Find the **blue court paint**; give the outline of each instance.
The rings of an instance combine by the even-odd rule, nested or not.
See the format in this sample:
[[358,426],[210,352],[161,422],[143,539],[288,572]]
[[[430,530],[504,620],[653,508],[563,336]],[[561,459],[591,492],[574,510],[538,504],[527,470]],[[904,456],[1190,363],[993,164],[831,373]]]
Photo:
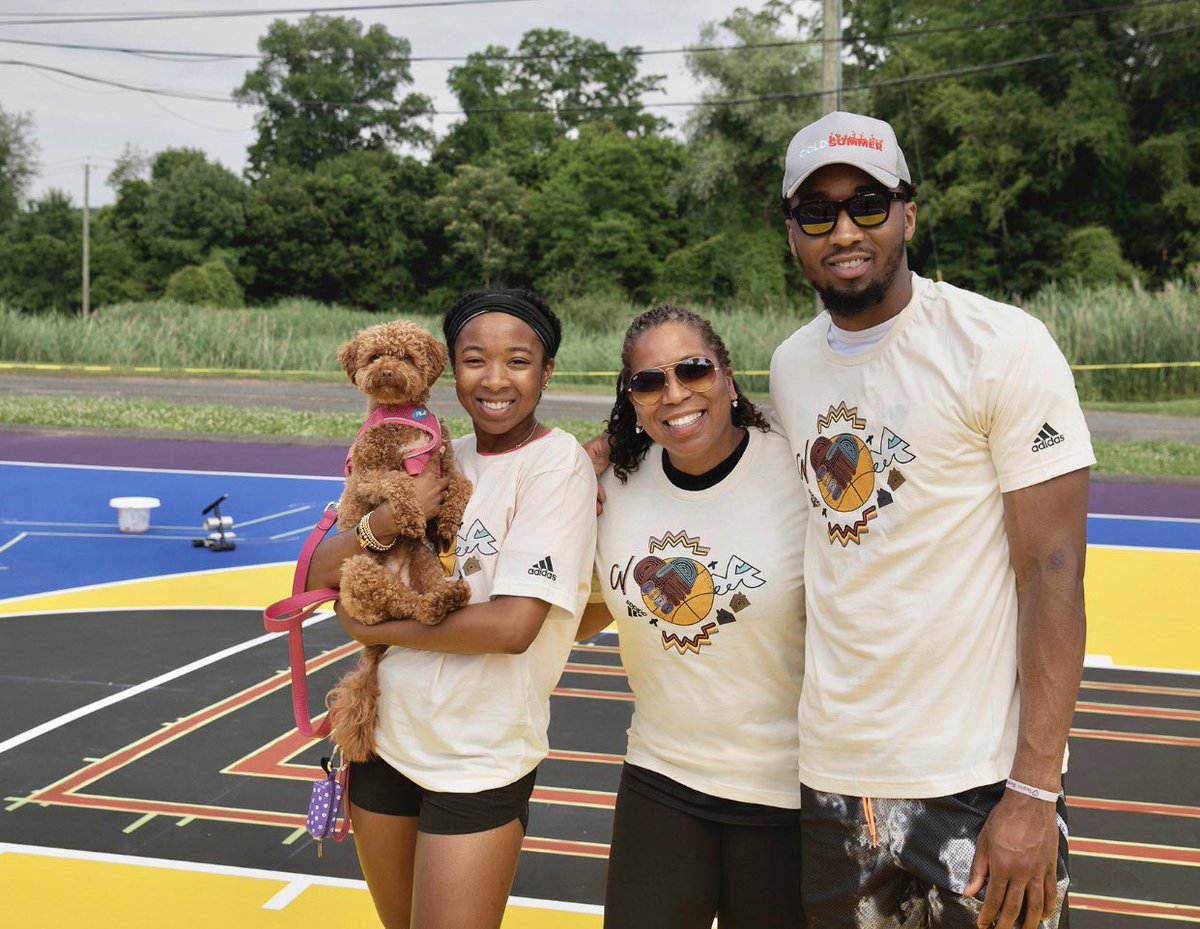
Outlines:
[[[327,503],[340,497],[343,479],[312,477],[35,465],[0,463],[0,599],[112,582],[233,567],[294,562],[308,533]],[[1200,520],[1145,519],[1125,516],[1089,516],[1088,544],[1200,551]],[[223,494],[229,494],[221,512],[234,518],[237,548],[227,553],[193,547],[190,540],[203,536],[201,509]],[[121,534],[109,499],[126,495],[159,497],[162,505],[151,512],[151,529],[144,535]]]
[[1124,546],[1129,547],[1200,551],[1200,520],[1159,518],[1151,519],[1123,516],[1089,516],[1087,524],[1087,540],[1090,545]]
[[[343,480],[291,477],[2,464],[0,476],[0,599],[97,584],[182,573],[294,561],[307,535],[328,502],[339,498]],[[236,550],[219,552],[193,546],[191,539],[205,537],[201,510],[224,493],[229,498],[221,504],[222,514],[233,516]],[[151,511],[150,532],[137,535],[121,533],[117,527],[117,512],[109,506],[110,498],[128,495],[159,497],[161,506]]]

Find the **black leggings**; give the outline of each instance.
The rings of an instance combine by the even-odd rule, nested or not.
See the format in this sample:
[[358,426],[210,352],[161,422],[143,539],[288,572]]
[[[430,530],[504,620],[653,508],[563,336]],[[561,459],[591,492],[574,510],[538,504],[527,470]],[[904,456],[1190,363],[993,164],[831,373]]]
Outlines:
[[798,929],[802,926],[800,826],[758,826],[725,824],[697,817],[630,790],[624,778],[618,792],[608,872],[604,919],[604,929],[710,929],[715,914],[722,929]]

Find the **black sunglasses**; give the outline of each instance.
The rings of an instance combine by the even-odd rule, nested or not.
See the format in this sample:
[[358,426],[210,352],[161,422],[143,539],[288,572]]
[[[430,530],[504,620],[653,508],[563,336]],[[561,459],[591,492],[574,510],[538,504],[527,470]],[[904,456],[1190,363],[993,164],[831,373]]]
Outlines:
[[906,201],[910,198],[903,191],[872,190],[860,193],[841,201],[819,200],[804,200],[789,208],[789,215],[804,234],[813,237],[827,235],[835,226],[841,211],[845,210],[855,225],[864,228],[876,227],[886,222],[889,216],[891,202],[896,201]]
[[642,405],[651,405],[658,402],[667,384],[667,372],[672,370],[678,382],[693,392],[704,392],[712,388],[716,381],[717,365],[706,357],[694,357],[663,366],[644,369],[634,373],[629,379],[627,389],[632,399]]

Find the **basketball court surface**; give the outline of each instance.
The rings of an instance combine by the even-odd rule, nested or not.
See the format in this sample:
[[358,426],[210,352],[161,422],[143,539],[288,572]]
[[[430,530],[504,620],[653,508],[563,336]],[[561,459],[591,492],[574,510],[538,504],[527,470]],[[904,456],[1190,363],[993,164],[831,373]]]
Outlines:
[[[303,827],[309,790],[325,745],[300,738],[293,725],[285,638],[263,633],[261,608],[289,591],[293,559],[326,503],[341,494],[342,449],[0,433],[0,878],[0,925],[7,927],[262,927],[375,926],[351,840],[317,849]],[[1200,921],[1200,611],[1200,487],[1093,482],[1088,529],[1088,662],[1071,738],[1072,921],[1076,929],[1165,926]],[[505,924],[506,929],[598,927],[612,810],[631,705],[613,634],[574,650],[552,702],[551,757],[541,766],[525,845]],[[304,632],[315,715],[321,694],[353,664],[355,649],[334,619],[318,619]],[[237,549],[219,553],[200,546],[202,509],[225,493],[222,511],[233,517]],[[160,498],[145,534],[122,534],[108,500],[129,495]]]

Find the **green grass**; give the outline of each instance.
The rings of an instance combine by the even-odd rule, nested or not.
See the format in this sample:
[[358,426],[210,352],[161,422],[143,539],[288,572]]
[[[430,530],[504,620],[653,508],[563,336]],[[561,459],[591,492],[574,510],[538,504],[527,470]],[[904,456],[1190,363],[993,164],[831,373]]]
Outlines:
[[1118,474],[1161,476],[1200,476],[1200,445],[1163,441],[1142,441],[1119,443],[1093,438],[1093,446],[1097,459],[1096,471]]
[[[80,398],[67,405],[54,398],[32,397],[0,397],[0,423],[43,428],[78,428],[159,433],[204,434],[340,440],[349,445],[362,423],[361,414],[320,413],[271,408],[246,408],[217,405],[187,405],[140,399]],[[599,422],[565,418],[545,421],[547,425],[558,426],[583,441],[597,434],[603,428]],[[461,436],[471,429],[470,419],[464,415],[447,417],[446,424],[452,435]]]
[[[359,414],[317,413],[267,408],[238,408],[215,405],[186,405],[147,400],[119,400],[104,398],[81,398],[67,405],[54,398],[28,397],[0,397],[0,423],[41,428],[83,428],[168,434],[206,434],[336,440],[349,444],[363,420]],[[1200,477],[1200,446],[1171,442],[1150,441],[1116,443],[1094,438],[1098,472]],[[578,419],[543,420],[568,432],[583,442],[600,432],[601,422]],[[446,417],[447,427],[454,436],[465,434],[472,427],[467,416]]]
[[[83,321],[72,315],[24,314],[0,303],[0,362],[90,364],[120,367],[147,366],[178,371],[188,368],[262,372],[278,377],[283,372],[318,372],[337,377],[336,347],[365,326],[402,314],[439,334],[440,322],[437,316],[396,313],[383,315],[291,298],[269,307],[234,309],[203,308],[159,301],[103,307],[97,318]],[[1072,364],[1093,364],[1200,361],[1200,287],[1173,284],[1153,292],[1131,287],[1084,288],[1064,285],[1048,287],[1024,303],[1031,313],[1044,320]],[[592,389],[611,389],[612,377],[589,377],[584,372],[612,372],[617,366],[625,327],[645,307],[614,300],[582,298],[559,305],[565,335],[557,363],[559,385],[576,384]],[[766,370],[774,348],[811,316],[812,303],[806,302],[730,308],[696,305],[726,341],[737,371]],[[1077,372],[1076,383],[1084,402],[1164,400],[1200,396],[1200,368]],[[742,376],[741,387],[752,392],[767,390],[766,378]]]
[[1090,401],[1083,404],[1085,408],[1102,411],[1137,413],[1155,415],[1200,417],[1200,397],[1188,397],[1173,400],[1157,401]]

